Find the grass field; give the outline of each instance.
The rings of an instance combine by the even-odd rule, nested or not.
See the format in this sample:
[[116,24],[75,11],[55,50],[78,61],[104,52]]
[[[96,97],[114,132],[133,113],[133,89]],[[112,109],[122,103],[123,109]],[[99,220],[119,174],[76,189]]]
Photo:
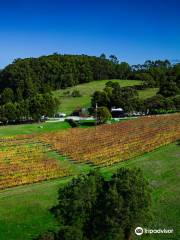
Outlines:
[[[61,103],[60,104],[59,111],[62,112],[69,114],[75,109],[78,107],[90,107],[91,97],[95,90],[102,90],[105,86],[105,84],[110,80],[101,80],[99,81],[95,81],[88,83],[81,84],[64,90],[58,90],[54,92],[54,95],[59,98]],[[159,88],[148,88],[150,89],[142,90],[138,91],[140,98],[145,99],[153,96],[157,93],[158,89]],[[121,87],[131,86],[141,84],[141,81],[135,80],[118,80],[114,79],[113,82],[119,82]],[[69,91],[70,93],[74,90],[78,90],[82,96],[81,97],[77,97],[65,96],[65,92]]]
[[140,98],[143,99],[149,98],[155,96],[157,93],[159,89],[157,88],[149,88],[144,90],[138,91],[138,93]]
[[51,122],[46,122],[44,123],[24,124],[16,125],[0,126],[0,137],[7,136],[12,136],[20,134],[25,134],[40,133],[54,131],[59,130],[66,129],[70,128],[70,125],[66,122],[55,122],[49,123]]
[[[180,154],[180,147],[177,143],[173,143],[152,152],[128,161],[101,170],[105,177],[109,177],[118,167],[140,167],[144,172],[145,177],[149,180],[152,187],[153,207],[154,218],[152,223],[149,226],[149,228],[174,228],[175,233],[168,238],[162,234],[163,235],[152,235],[147,238],[153,240],[158,239],[180,239],[180,234],[177,221],[180,214],[179,210],[180,208],[180,189],[179,185],[180,181],[180,174],[179,176],[180,164],[179,160]],[[56,221],[47,210],[56,204],[57,194],[57,189],[71,179],[67,178],[68,179],[55,180],[8,189],[0,192],[0,240],[26,240],[31,239],[40,233],[48,229],[56,229]],[[141,239],[146,239],[145,237],[141,237]]]
[[[148,229],[157,229],[159,228],[164,229],[174,229],[174,233],[168,237],[163,234],[155,234],[150,237],[149,235],[145,237],[140,238],[141,239],[161,240],[162,239],[176,240],[180,239],[180,230],[178,221],[180,214],[180,177],[179,173],[180,169],[180,145],[176,143],[166,146],[161,148],[150,153],[145,154],[142,156],[125,162],[119,165],[121,167],[130,167],[128,168],[138,167],[142,169],[146,178],[148,179],[150,183],[152,188],[153,212],[153,221],[149,224]],[[104,169],[104,173],[106,176],[110,175],[112,171],[115,171],[118,165],[115,166],[108,169]]]
[[[93,93],[97,90],[102,90],[105,86],[105,85],[109,80],[101,80],[99,81],[95,81],[88,83],[81,84],[64,90],[59,90],[54,92],[54,95],[60,98],[60,102],[61,102],[59,110],[68,114],[69,114],[75,109],[78,107],[89,107],[90,105],[90,100]],[[135,80],[111,80],[111,81],[115,82],[119,82],[121,87],[131,86],[141,84],[141,81]],[[74,90],[78,90],[82,96],[80,97],[73,97],[65,96],[64,93],[68,91],[72,92]],[[147,98],[149,95],[151,96],[156,93],[156,91],[151,89],[150,92],[152,93],[148,94],[149,90],[146,91],[146,94],[145,92],[143,96],[144,98],[147,93]]]

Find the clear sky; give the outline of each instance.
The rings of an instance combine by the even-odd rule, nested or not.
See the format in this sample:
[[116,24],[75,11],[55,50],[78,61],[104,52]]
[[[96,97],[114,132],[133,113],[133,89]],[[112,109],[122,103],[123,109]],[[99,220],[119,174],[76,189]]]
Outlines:
[[56,52],[60,53],[98,55],[104,52],[107,56],[114,54],[122,61],[126,61],[132,64],[142,63],[148,59],[180,59],[180,0],[80,0],[4,0],[0,0],[0,68],[12,62],[14,58],[35,57],[50,54]]

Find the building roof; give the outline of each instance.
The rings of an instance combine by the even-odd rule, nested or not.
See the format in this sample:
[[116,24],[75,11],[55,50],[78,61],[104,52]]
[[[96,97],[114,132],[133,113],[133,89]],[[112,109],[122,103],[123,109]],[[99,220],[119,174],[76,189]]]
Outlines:
[[123,109],[121,108],[111,108],[111,111],[123,111]]

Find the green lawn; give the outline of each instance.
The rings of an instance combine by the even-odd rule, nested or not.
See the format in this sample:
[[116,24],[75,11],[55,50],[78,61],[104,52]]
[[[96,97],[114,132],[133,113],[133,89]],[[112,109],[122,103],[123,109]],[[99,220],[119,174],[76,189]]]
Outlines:
[[66,122],[56,122],[48,123],[50,122],[47,122],[43,123],[25,124],[16,125],[0,126],[0,137],[7,136],[11,136],[19,134],[25,134],[40,133],[44,132],[60,130],[69,128],[71,126]]
[[42,232],[47,229],[55,229],[56,224],[55,220],[48,210],[52,205],[56,203],[57,194],[58,186],[66,181],[64,180],[53,180],[55,181],[45,182],[24,186],[13,188],[0,193],[0,240],[24,240],[33,239],[37,234]]
[[[99,81],[93,81],[88,83],[80,84],[76,86],[62,90],[58,90],[54,92],[55,97],[59,97],[61,103],[60,106],[59,111],[69,114],[75,109],[78,107],[89,107],[90,105],[91,97],[95,90],[102,90],[105,86],[105,85],[109,80],[101,80]],[[115,79],[110,81],[117,82],[119,82],[122,87],[131,86],[141,84],[141,81],[135,80],[119,80]],[[74,90],[78,90],[82,96],[80,97],[73,97],[65,96],[64,93],[68,91],[72,92]]]
[[[180,160],[180,145],[175,143],[161,148],[150,153],[145,154],[142,156],[132,160],[127,161],[123,163],[119,164],[119,166],[124,167],[140,167],[143,171],[145,176],[150,182],[152,188],[153,208],[153,215],[154,215],[152,223],[149,224],[148,229],[157,229],[159,228],[164,229],[174,229],[174,234],[169,236],[162,234],[155,234],[150,236],[142,237],[141,239],[159,240],[163,239],[176,240],[180,239],[180,230],[179,226],[178,221],[180,214]],[[111,172],[116,170],[117,166],[115,166],[110,169],[103,169],[105,176],[110,176]],[[141,237],[136,237],[138,239]]]
[[[51,121],[53,122],[38,123],[28,124],[10,125],[4,126],[0,126],[0,138],[2,137],[13,136],[21,134],[26,134],[41,133],[55,131],[61,130],[65,130],[71,128],[71,126],[66,122],[55,122]],[[84,128],[93,127],[94,125],[94,120],[83,120],[79,122],[81,123],[78,128]],[[128,119],[123,119],[125,120],[121,120],[121,121],[125,121]]]
[[142,99],[144,99],[152,97],[156,95],[159,89],[157,88],[149,88],[147,89],[138,91],[139,97]]
[[[0,240],[26,240],[31,239],[40,233],[48,229],[56,229],[56,221],[47,210],[56,203],[58,186],[66,183],[69,179],[68,177],[67,179],[55,180],[8,189],[0,192]],[[179,173],[180,169],[180,165],[179,161],[180,157],[180,146],[175,143],[146,154],[142,156],[108,168],[101,169],[102,173],[108,178],[118,167],[140,167],[144,172],[145,177],[149,180],[152,187],[153,206],[154,218],[153,222],[149,226],[149,228],[174,228],[175,234],[171,235],[169,239],[180,239],[180,236],[178,230],[178,221],[180,214],[180,177]],[[147,238],[153,240],[158,239],[168,239],[165,235],[153,235]],[[141,237],[141,239],[145,239],[145,237]]]

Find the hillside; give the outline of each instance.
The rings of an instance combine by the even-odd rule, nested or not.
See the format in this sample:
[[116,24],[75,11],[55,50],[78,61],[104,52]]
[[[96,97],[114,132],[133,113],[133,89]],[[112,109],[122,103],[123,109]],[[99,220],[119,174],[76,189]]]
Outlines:
[[70,125],[66,122],[43,122],[45,123],[40,122],[42,123],[26,124],[11,125],[5,126],[0,126],[0,139],[1,137],[14,136],[24,134],[44,133],[45,132],[58,131],[63,129],[64,130],[70,128]]
[[[177,183],[180,183],[179,174],[179,162],[180,148],[179,144],[174,142],[179,139],[179,120],[180,114],[172,114],[160,116],[146,117],[110,125],[103,125],[97,128],[85,129],[73,129],[62,131],[62,129],[68,128],[68,125],[61,123],[44,124],[44,129],[38,128],[38,124],[33,125],[13,126],[4,127],[5,130],[1,132],[0,155],[0,166],[3,171],[1,178],[1,189],[6,188],[0,191],[0,213],[1,217],[0,232],[0,239],[5,240],[13,239],[14,240],[32,240],[34,237],[48,229],[56,229],[56,222],[49,212],[49,210],[56,202],[58,188],[72,179],[72,172],[74,177],[80,172],[87,172],[95,166],[86,161],[83,163],[75,158],[80,154],[86,158],[91,152],[91,160],[96,161],[103,160],[103,156],[107,157],[104,165],[100,162],[100,171],[108,179],[115,170],[120,167],[138,167],[142,169],[146,178],[149,180],[152,187],[153,207],[154,218],[150,225],[153,228],[174,228],[175,232],[171,239],[178,239],[179,235],[177,223],[179,200],[179,188]],[[120,159],[116,148],[125,149],[126,151],[121,153],[124,159]],[[61,147],[60,152],[65,153],[70,150],[68,158],[58,153]],[[34,126],[33,131],[41,134],[28,135]],[[70,161],[69,155],[73,156],[74,152],[74,161]],[[112,160],[117,163],[112,165],[107,159]],[[14,136],[7,136],[9,130]],[[156,240],[152,235],[147,239]],[[15,135],[18,133],[23,133],[27,135]],[[101,158],[97,155],[101,152],[102,154]],[[121,135],[115,133],[119,131]],[[31,183],[27,185],[22,185],[26,183]],[[45,154],[48,158],[44,159]],[[21,185],[11,188],[15,185]],[[86,149],[82,147],[86,145]]]
[[69,130],[70,131],[43,134],[34,138],[36,139],[44,144],[48,144],[59,153],[74,161],[76,163],[83,163],[90,164],[93,166],[107,166],[138,156],[174,141],[178,140],[180,137],[180,114],[168,114],[170,115],[158,116],[147,116],[118,123],[112,124],[107,124],[87,129],[79,129],[77,128]]
[[53,90],[58,89],[64,89],[71,86],[74,86],[80,83],[86,83],[95,80],[118,78],[127,79],[131,73],[131,66],[127,63],[116,63],[112,60],[104,58],[92,56],[82,55],[70,55],[52,54],[52,55],[37,57],[39,58],[33,58],[17,59],[3,69],[0,73],[0,83],[1,87],[0,92],[7,88],[12,88],[14,98],[18,101],[24,98],[30,97],[34,93],[41,92],[46,92],[51,89]]
[[[104,90],[102,89],[106,86],[104,85],[110,80],[101,80],[97,81],[93,81],[89,83],[80,84],[76,86],[67,88],[68,89],[54,91],[54,96],[59,97],[60,101],[59,111],[68,114],[72,113],[72,111],[79,107],[90,107],[91,103],[91,97],[94,92],[97,91]],[[147,89],[138,91],[140,98],[145,99],[153,96],[157,93],[158,89],[159,88],[149,88]],[[140,85],[142,82],[138,80],[125,80],[113,79],[112,82],[117,82],[119,83],[121,87]],[[80,97],[75,97],[69,96],[74,90],[78,90],[81,95]]]
[[[76,128],[65,131],[60,131],[29,135],[21,135],[5,137],[0,137],[0,168],[2,171],[0,185],[0,190],[11,187],[38,182],[45,180],[67,177],[74,175],[91,167],[98,166],[102,167],[112,165],[124,161],[151,151],[159,147],[175,141],[180,138],[180,114],[172,114],[161,116],[148,116],[112,124],[107,124],[87,129]],[[69,127],[64,123],[58,127],[65,128]],[[53,131],[53,128],[48,129]]]
[[[40,183],[17,187],[1,191],[0,194],[0,213],[1,217],[0,232],[0,240],[11,240],[9,239],[17,240],[32,240],[34,237],[48,229],[56,229],[56,222],[48,210],[57,203],[57,192],[59,187],[67,183],[68,179],[63,180],[58,179]],[[180,194],[179,189],[180,189],[179,184],[180,180],[178,172],[180,167],[179,162],[180,146],[175,143],[160,148],[154,151],[112,167],[102,169],[102,171],[107,178],[115,171],[117,167],[138,167],[142,169],[146,178],[149,180],[152,187],[153,207],[154,218],[151,226],[157,228],[174,228],[175,232],[171,238],[175,240],[179,239],[180,235],[176,219],[178,219],[179,215],[180,202],[179,198]],[[156,240],[155,236],[149,236],[148,240]],[[164,239],[164,235],[160,236],[157,240]]]
[[[120,86],[111,83],[111,90],[107,88],[103,92],[93,95],[93,108],[96,102],[99,107],[104,106],[110,108],[115,107],[119,107],[123,108],[125,112],[130,113],[133,111],[153,114],[174,112],[179,111],[180,105],[180,100],[175,96],[179,94],[179,65],[173,65],[168,61],[148,61],[141,65],[135,65],[131,66],[125,62],[119,62],[116,56],[112,55],[107,58],[103,54],[99,57],[83,55],[64,55],[55,53],[51,55],[34,58],[16,59],[10,64],[0,71],[0,122],[4,124],[11,123],[21,123],[30,119],[34,121],[39,121],[43,115],[53,117],[59,111],[68,114],[79,107],[89,107],[91,104],[91,96],[95,90],[102,90],[106,81],[102,79],[112,80],[113,79],[127,79],[125,80],[119,80]],[[136,87],[136,89],[146,89],[141,91],[137,91],[133,89],[124,89],[121,87],[136,85],[142,83],[141,87]],[[162,96],[154,96],[158,92]],[[52,91],[56,91],[53,96]],[[140,98],[137,97],[138,93]]]
[[0,1],[0,163],[0,240],[180,240],[180,0],[169,1],[157,0],[152,1],[114,0],[63,1],[59,0],[9,0]]

